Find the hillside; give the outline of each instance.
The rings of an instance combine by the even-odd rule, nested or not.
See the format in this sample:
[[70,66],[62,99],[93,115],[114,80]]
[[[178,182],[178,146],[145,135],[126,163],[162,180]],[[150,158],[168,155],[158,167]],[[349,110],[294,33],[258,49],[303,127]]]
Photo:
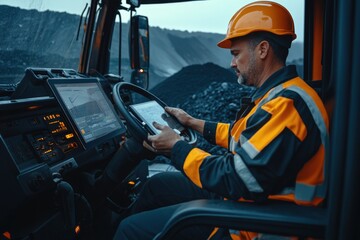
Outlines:
[[[0,45],[0,83],[7,82],[16,82],[21,79],[26,67],[68,68],[77,69],[83,37],[83,25],[80,29],[78,39],[77,35],[80,19],[78,15],[49,11],[39,12],[35,10],[25,10],[0,4],[0,30],[2,34]],[[223,38],[222,34],[199,32],[193,32],[163,29],[158,27],[150,27],[150,88],[187,66],[195,64],[204,64],[210,62],[225,68],[230,65],[230,51],[217,48],[216,43]],[[122,75],[129,81],[131,70],[129,66],[128,47],[128,24],[123,22],[122,27],[123,36],[121,40]],[[117,67],[119,47],[119,22],[114,29],[110,68],[110,73],[118,73]],[[303,48],[301,43],[294,43],[289,55],[289,61],[300,61],[295,58]]]
[[[83,27],[81,27],[79,35],[77,39],[77,34],[80,18],[78,15],[49,11],[39,12],[35,10],[24,10],[19,8],[0,5],[0,30],[2,33],[0,44],[0,75],[17,75],[20,80],[26,66],[27,67],[69,68],[77,69],[81,48],[83,36]],[[151,69],[150,73],[152,78],[156,83],[175,73],[184,67],[193,64],[202,64],[208,62],[212,62],[222,66],[228,65],[227,51],[221,51],[216,47],[216,43],[223,35],[210,33],[193,33],[182,31],[162,29],[157,27],[150,27],[150,49]],[[122,72],[125,76],[125,79],[129,79],[130,72],[128,50],[128,24],[123,22],[122,27],[123,36],[122,39]],[[111,54],[111,67],[110,72],[117,73],[116,64],[118,58],[119,46],[119,23],[116,23],[114,30]]]

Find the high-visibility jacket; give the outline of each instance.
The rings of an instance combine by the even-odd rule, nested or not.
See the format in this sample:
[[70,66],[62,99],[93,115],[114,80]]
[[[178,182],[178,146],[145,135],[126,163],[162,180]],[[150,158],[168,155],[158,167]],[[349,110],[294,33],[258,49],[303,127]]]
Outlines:
[[240,200],[263,201],[267,199],[274,199],[295,202],[302,205],[319,205],[324,198],[326,187],[325,149],[328,139],[328,117],[324,106],[318,94],[297,75],[295,66],[286,66],[276,72],[267,79],[262,86],[255,91],[251,98],[245,101],[239,112],[236,120],[232,124],[224,123],[205,122],[203,136],[210,142],[228,149],[228,153],[223,155],[212,155],[183,141],[177,142],[172,151],[172,162],[179,169],[193,182],[201,188],[217,193],[227,199]]

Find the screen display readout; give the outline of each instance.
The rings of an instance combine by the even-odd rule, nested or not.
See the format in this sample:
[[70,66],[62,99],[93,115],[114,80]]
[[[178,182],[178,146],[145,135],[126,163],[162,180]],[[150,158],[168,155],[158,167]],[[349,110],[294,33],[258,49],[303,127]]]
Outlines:
[[147,102],[131,105],[130,106],[131,108],[140,119],[151,129],[154,134],[159,134],[161,131],[157,129],[153,126],[153,122],[155,122],[159,123],[163,125],[166,125],[175,130],[175,129],[181,132],[185,129],[184,128],[174,117],[165,112],[164,108],[157,103],[157,102],[152,100]]
[[92,82],[90,83],[55,83],[54,86],[56,89],[67,110],[86,143],[99,138],[122,127],[119,122],[114,112],[106,99],[106,97],[96,82]]

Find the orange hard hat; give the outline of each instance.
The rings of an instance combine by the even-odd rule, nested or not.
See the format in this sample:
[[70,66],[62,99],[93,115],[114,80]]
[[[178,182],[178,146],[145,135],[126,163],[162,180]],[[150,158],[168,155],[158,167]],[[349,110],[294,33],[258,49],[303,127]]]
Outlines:
[[272,33],[276,35],[288,35],[292,36],[292,40],[296,39],[295,29],[293,20],[291,15],[287,9],[281,5],[277,3],[269,1],[257,1],[244,6],[235,13],[228,24],[228,28],[226,36],[223,40],[218,43],[218,46],[222,48],[231,48],[231,39],[247,35],[253,32],[263,31]]

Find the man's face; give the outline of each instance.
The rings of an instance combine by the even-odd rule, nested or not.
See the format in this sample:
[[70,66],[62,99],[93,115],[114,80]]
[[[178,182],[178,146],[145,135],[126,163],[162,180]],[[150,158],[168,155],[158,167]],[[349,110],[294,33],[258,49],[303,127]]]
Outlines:
[[255,50],[251,48],[247,40],[240,39],[232,40],[231,53],[232,55],[231,68],[233,68],[238,78],[238,83],[241,84],[258,87],[257,85],[258,79],[257,63],[256,59]]

